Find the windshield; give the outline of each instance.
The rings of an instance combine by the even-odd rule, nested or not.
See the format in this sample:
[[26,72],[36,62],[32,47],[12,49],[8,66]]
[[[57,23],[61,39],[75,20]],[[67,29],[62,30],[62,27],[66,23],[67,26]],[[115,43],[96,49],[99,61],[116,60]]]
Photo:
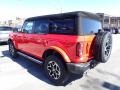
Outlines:
[[81,24],[84,35],[89,35],[93,34],[98,33],[98,30],[102,29],[102,26],[100,21],[98,20],[87,18],[82,18],[82,23],[81,21],[82,25]]
[[12,27],[0,27],[0,31],[12,31]]

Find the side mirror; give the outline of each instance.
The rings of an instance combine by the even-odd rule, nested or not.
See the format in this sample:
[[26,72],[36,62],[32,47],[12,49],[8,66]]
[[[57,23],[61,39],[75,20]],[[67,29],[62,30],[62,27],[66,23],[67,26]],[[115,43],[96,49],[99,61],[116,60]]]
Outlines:
[[18,28],[13,28],[13,32],[18,32]]
[[22,29],[20,28],[13,28],[13,32],[22,32]]
[[18,28],[18,32],[22,32],[22,29],[20,28]]

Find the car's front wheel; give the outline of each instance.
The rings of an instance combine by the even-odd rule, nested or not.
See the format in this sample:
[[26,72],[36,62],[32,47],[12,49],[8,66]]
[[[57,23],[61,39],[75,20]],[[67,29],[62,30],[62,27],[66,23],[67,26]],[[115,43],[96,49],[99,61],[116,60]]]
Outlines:
[[69,74],[64,64],[61,59],[62,58],[57,57],[59,56],[53,55],[51,55],[47,57],[44,64],[45,73],[49,80],[55,84],[56,85],[62,85],[66,82],[69,77]]
[[15,48],[13,43],[11,42],[9,42],[9,52],[12,57],[13,58],[14,58],[18,56],[17,51]]

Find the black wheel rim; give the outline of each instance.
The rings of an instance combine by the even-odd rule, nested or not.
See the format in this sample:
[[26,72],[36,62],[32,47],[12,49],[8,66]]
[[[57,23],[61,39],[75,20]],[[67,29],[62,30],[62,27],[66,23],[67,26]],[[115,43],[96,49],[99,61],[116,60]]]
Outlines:
[[9,53],[10,51],[11,55],[14,55],[15,49],[14,51],[14,46],[11,44],[9,44]]
[[50,61],[49,63],[48,61],[47,68],[47,69],[49,76],[56,80],[60,78],[61,74],[60,68],[58,64],[54,61]]

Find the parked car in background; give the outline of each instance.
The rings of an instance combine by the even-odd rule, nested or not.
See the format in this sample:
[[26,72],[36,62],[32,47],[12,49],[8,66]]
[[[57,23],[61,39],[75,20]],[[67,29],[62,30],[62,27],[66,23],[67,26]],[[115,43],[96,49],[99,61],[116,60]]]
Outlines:
[[115,32],[115,34],[120,34],[120,29],[118,28],[114,28]]
[[103,28],[105,32],[106,31],[107,31],[111,33],[112,34],[120,34],[120,28]]
[[105,32],[106,31],[107,31],[111,33],[112,34],[116,34],[116,30],[113,28],[103,28]]
[[7,42],[9,37],[9,33],[13,32],[13,28],[8,26],[0,26],[0,43],[3,42]]

